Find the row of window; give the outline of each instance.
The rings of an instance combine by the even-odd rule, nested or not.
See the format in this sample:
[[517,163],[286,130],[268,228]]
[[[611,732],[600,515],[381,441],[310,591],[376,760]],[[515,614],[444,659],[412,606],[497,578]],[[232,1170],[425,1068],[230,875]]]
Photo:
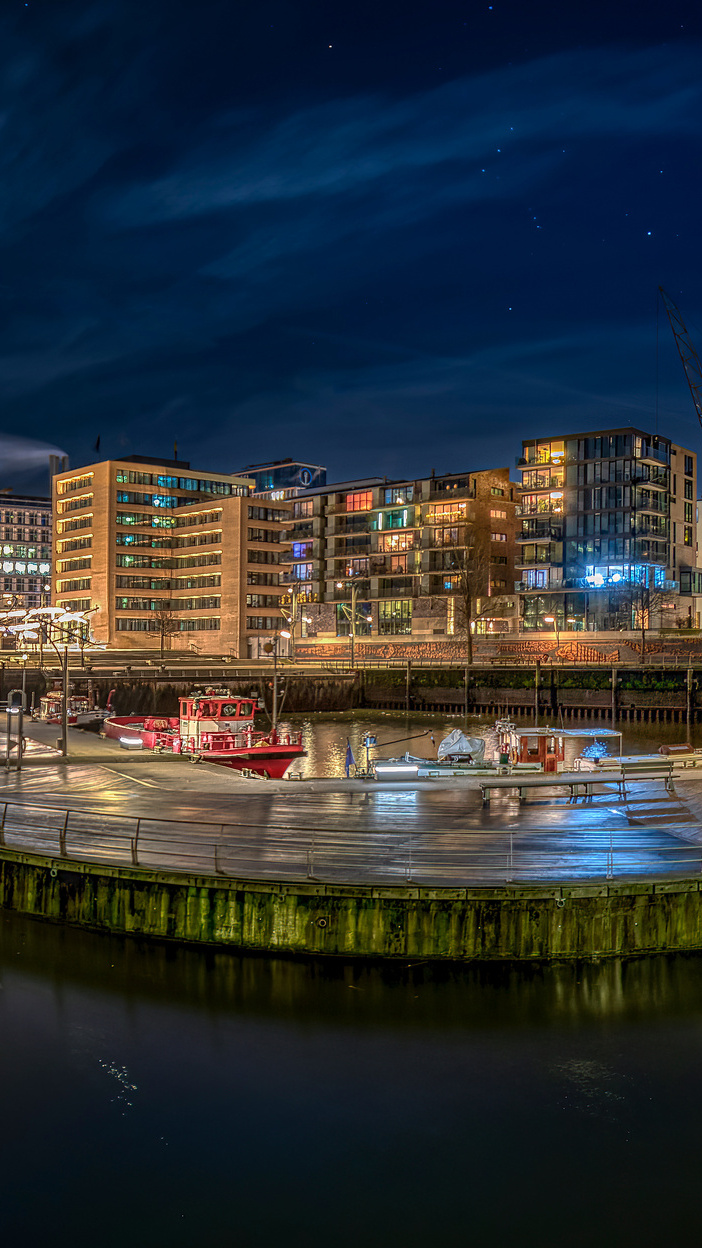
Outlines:
[[246,606],[252,608],[274,608],[279,606],[280,602],[280,597],[276,595],[262,594],[247,594],[246,599]]
[[115,544],[124,546],[147,547],[154,549],[180,549],[189,547],[220,543],[222,538],[221,529],[210,533],[196,534],[185,537],[177,537],[173,536],[160,538],[142,534],[117,534]]
[[167,610],[177,611],[182,610],[217,609],[221,607],[221,600],[219,596],[208,596],[185,598],[165,599],[136,598],[124,596],[118,596],[115,600],[115,609],[120,610],[136,610],[153,612]]
[[284,626],[286,622],[283,617],[275,616],[246,616],[246,627],[248,630],[263,631],[276,631]]
[[281,530],[272,530],[261,528],[254,528],[248,527],[248,540],[266,543],[280,543],[282,538],[282,534]]
[[217,574],[170,578],[169,577],[155,578],[140,576],[116,576],[116,585],[117,589],[177,590],[200,588],[215,588],[221,586],[221,576]]
[[61,495],[74,492],[80,489],[91,488],[94,474],[90,473],[85,475],[64,480],[59,481],[57,487],[57,493]]
[[259,506],[248,506],[248,518],[251,520],[256,520],[272,522],[285,522],[288,518],[288,513],[277,509],[270,508]]
[[160,489],[178,489],[191,492],[206,493],[228,496],[235,495],[239,496],[248,494],[248,487],[233,486],[230,482],[215,481],[202,479],[160,474],[154,474],[123,469],[117,469],[116,479],[118,484],[135,484],[155,486]]
[[72,592],[89,589],[91,588],[91,577],[68,580],[60,580],[58,583],[58,593]]
[[151,506],[155,508],[174,508],[187,504],[188,500],[176,497],[178,496],[147,493],[133,491],[117,490],[117,504],[131,504]]
[[146,555],[116,554],[116,566],[131,568],[174,568],[179,569],[197,567],[221,565],[221,552],[211,552],[206,554],[176,557],[157,557]]
[[43,526],[48,527],[51,523],[51,511],[41,512],[7,511],[3,512],[3,524],[18,525]]
[[[117,631],[149,633],[158,632],[158,622],[144,617],[138,618],[121,617],[117,620],[116,625]],[[217,631],[221,628],[219,617],[204,617],[200,618],[177,620],[177,631],[182,632]]]
[[59,533],[88,529],[92,527],[92,515],[87,515],[75,519],[58,521],[58,529]]
[[77,497],[71,498],[66,501],[60,501],[57,508],[59,515],[72,511],[84,510],[93,505],[93,493]]
[[81,549],[92,548],[92,535],[80,538],[63,541],[58,541],[58,549],[59,553],[65,553]]

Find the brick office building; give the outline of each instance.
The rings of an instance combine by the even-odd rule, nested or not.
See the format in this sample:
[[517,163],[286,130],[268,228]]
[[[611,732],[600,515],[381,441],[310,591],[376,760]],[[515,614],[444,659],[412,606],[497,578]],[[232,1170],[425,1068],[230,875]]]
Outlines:
[[278,571],[290,510],[250,497],[251,481],[244,477],[193,469],[186,462],[132,456],[116,461],[104,461],[54,476],[54,546],[53,601],[69,610],[90,611],[94,640],[119,648],[148,649],[167,648],[244,657],[285,623],[280,611]]

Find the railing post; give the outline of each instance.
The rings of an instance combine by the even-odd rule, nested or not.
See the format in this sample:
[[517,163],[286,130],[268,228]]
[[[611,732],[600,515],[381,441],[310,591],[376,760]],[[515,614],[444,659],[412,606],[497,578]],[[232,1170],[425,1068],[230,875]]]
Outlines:
[[412,834],[410,830],[409,834],[408,845],[408,851],[406,867],[406,883],[413,883],[412,875],[413,873],[412,862]]
[[[215,874],[225,874],[219,866],[218,854],[219,842],[214,842],[214,864]],[[220,825],[220,842],[224,834],[224,825]]]
[[508,882],[512,882],[514,872],[513,849],[513,832],[510,828],[509,837],[509,852],[508,875]]
[[314,874],[315,842],[313,833],[307,853],[307,878],[312,880],[316,878]]
[[613,878],[613,870],[614,866],[613,859],[613,831],[610,826],[609,833],[609,847],[607,869],[607,879],[610,880]]
[[70,815],[70,811],[66,810],[63,826],[59,834],[59,857],[66,857],[66,847],[67,831]]
[[0,845],[5,845],[5,825],[7,810],[7,803],[5,803],[3,808],[2,819],[0,823]]
[[132,859],[132,865],[138,865],[138,845],[141,819],[137,817],[135,835],[132,841],[131,851]]

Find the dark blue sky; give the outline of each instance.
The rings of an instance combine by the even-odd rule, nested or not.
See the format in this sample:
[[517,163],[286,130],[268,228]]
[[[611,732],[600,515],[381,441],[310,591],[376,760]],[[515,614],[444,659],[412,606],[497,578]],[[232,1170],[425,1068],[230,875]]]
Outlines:
[[[0,12],[0,378],[3,432],[60,446],[78,463],[89,460],[99,434],[102,456],[178,453],[200,467],[227,469],[286,455],[328,464],[331,479],[379,473],[389,476],[513,464],[522,436],[623,424],[654,426],[658,396],[660,430],[697,450],[702,437],[670,330],[662,315],[656,352],[656,294],[660,282],[678,304],[702,353],[701,239],[702,19],[699,3],[437,1],[340,5],[312,0],[92,2],[12,0]],[[41,489],[41,477],[15,474],[25,446],[6,442],[5,481]],[[45,462],[44,446],[26,449],[32,465]]]

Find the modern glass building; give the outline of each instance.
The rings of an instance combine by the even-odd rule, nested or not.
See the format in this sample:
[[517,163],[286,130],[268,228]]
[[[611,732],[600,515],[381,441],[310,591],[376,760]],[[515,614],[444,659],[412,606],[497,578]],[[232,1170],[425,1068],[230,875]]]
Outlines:
[[697,495],[696,455],[666,438],[631,427],[525,440],[517,465],[521,472],[518,542],[518,591],[521,596],[522,625],[526,631],[551,627],[559,630],[610,629],[626,625],[625,587],[642,586],[655,591],[658,613],[673,624],[682,615],[691,618],[696,574],[695,502]]

